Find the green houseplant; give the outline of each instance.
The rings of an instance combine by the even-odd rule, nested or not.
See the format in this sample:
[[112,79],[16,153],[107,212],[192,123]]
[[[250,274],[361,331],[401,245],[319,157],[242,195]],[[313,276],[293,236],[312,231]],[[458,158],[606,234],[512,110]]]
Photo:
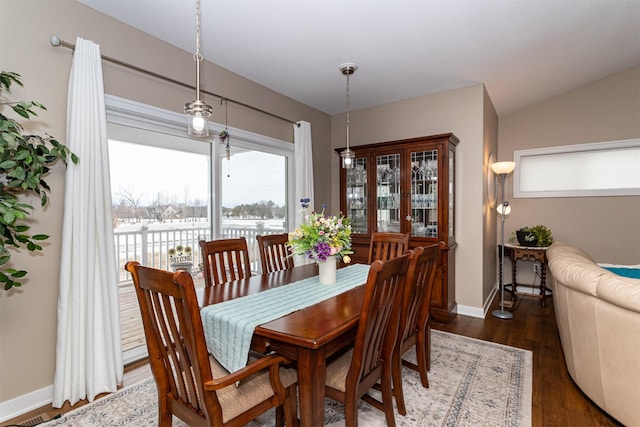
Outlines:
[[534,226],[525,226],[514,232],[511,241],[515,242],[517,241],[524,246],[529,246],[548,247],[554,242],[551,230],[547,227],[543,225],[536,225]]
[[48,239],[49,235],[28,233],[30,226],[24,224],[35,207],[21,201],[21,195],[34,194],[40,198],[42,208],[48,203],[47,193],[51,190],[45,179],[52,165],[61,160],[66,166],[69,157],[75,165],[79,159],[68,148],[48,135],[43,136],[27,134],[17,120],[6,115],[3,110],[7,107],[16,115],[28,120],[33,116],[37,116],[36,109],[47,110],[41,103],[30,101],[4,102],[4,97],[9,94],[12,83],[22,87],[21,77],[18,73],[1,71],[0,76],[0,109],[0,282],[4,284],[5,290],[21,286],[20,279],[26,275],[27,271],[6,267],[11,258],[10,248],[25,248],[30,251],[39,251],[43,249],[37,242]]

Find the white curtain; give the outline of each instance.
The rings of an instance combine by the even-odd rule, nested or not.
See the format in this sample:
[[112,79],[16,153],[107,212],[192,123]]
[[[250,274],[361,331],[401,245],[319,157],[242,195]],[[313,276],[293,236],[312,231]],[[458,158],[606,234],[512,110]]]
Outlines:
[[[305,198],[310,199],[310,206],[313,207],[314,196],[313,173],[312,139],[311,134],[311,126],[309,122],[303,121],[299,121],[294,127],[295,174],[295,192],[296,214],[294,221],[294,225],[296,228],[305,221],[304,211],[301,209],[300,200]],[[311,263],[311,261],[297,254],[294,258],[294,264],[299,265]]]
[[295,174],[295,189],[296,217],[294,223],[296,227],[304,222],[304,216],[300,208],[300,199],[307,198],[311,200],[311,205],[313,208],[314,194],[313,169],[311,126],[309,122],[301,121],[294,125]]
[[85,398],[91,401],[101,392],[114,392],[122,380],[123,370],[119,317],[118,293],[117,289],[118,279],[112,222],[108,149],[102,68],[99,45],[78,37],[73,58],[68,95],[67,126],[67,146],[80,157],[78,165],[69,165],[66,172],[65,197],[59,289],[56,359],[53,406],[61,407],[67,399],[72,404]]

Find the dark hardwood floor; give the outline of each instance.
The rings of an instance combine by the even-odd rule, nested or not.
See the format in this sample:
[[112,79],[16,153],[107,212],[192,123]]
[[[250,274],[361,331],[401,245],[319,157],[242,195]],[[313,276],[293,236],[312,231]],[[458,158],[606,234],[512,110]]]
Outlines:
[[562,427],[621,426],[618,422],[603,411],[585,395],[581,391],[571,379],[567,370],[556,325],[552,299],[548,299],[546,308],[541,308],[538,297],[531,295],[518,295],[512,310],[514,318],[510,320],[501,320],[491,315],[491,311],[499,307],[499,298],[496,298],[485,319],[457,315],[451,324],[433,323],[432,328],[483,340],[531,350],[533,354],[532,399],[532,426]]
[[[486,318],[481,319],[458,315],[451,324],[433,322],[433,328],[479,339],[531,350],[533,354],[533,367],[532,426],[572,427],[609,426],[622,425],[609,416],[583,394],[570,378],[567,371],[556,326],[552,300],[548,300],[547,307],[541,308],[537,296],[519,296],[513,308],[514,320],[501,320],[494,317],[489,313],[500,303],[497,299]],[[66,406],[61,409],[54,409],[50,405],[35,410],[2,424],[3,427],[19,424],[44,412],[50,417],[79,407],[87,402],[81,402],[72,407]],[[131,385],[151,375],[148,363],[142,361],[126,368],[123,386]]]

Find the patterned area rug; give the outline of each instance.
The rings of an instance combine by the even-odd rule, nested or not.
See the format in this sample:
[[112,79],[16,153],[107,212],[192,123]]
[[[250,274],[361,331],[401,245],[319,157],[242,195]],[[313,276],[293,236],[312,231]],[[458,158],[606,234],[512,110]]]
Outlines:
[[[396,415],[396,425],[422,427],[431,426],[499,426],[526,427],[531,426],[532,386],[532,352],[433,330],[432,335],[432,363],[429,375],[430,389],[425,389],[421,386],[419,375],[411,370],[403,367],[403,381],[407,412],[407,416]],[[157,414],[156,389],[153,379],[148,379],[88,404],[42,426],[75,426],[79,427],[116,426],[157,426]],[[368,427],[385,426],[384,414],[361,401],[359,407],[359,425]],[[325,425],[336,427],[345,425],[342,405],[327,399],[325,407]],[[249,425],[253,427],[274,426],[274,415],[271,411]],[[187,425],[175,417],[172,425],[183,427]],[[415,354],[412,350],[404,357],[415,360]]]

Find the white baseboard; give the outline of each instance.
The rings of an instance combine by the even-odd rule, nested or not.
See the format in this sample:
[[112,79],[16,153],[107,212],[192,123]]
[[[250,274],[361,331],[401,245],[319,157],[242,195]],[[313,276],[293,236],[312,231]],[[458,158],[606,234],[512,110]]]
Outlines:
[[471,306],[467,306],[459,304],[457,306],[457,314],[462,315],[484,319],[485,315],[484,310],[481,308]]
[[40,389],[1,403],[0,404],[0,423],[19,416],[33,410],[52,403],[53,391],[53,385],[51,385]]
[[499,291],[499,286],[497,283],[492,289],[492,291],[488,297],[485,301],[483,307],[485,317],[489,312],[492,303],[496,295]]
[[490,294],[485,301],[482,308],[471,306],[467,306],[459,304],[457,306],[457,313],[468,316],[473,317],[484,319],[489,311],[492,302],[497,292],[497,284],[492,290]]

